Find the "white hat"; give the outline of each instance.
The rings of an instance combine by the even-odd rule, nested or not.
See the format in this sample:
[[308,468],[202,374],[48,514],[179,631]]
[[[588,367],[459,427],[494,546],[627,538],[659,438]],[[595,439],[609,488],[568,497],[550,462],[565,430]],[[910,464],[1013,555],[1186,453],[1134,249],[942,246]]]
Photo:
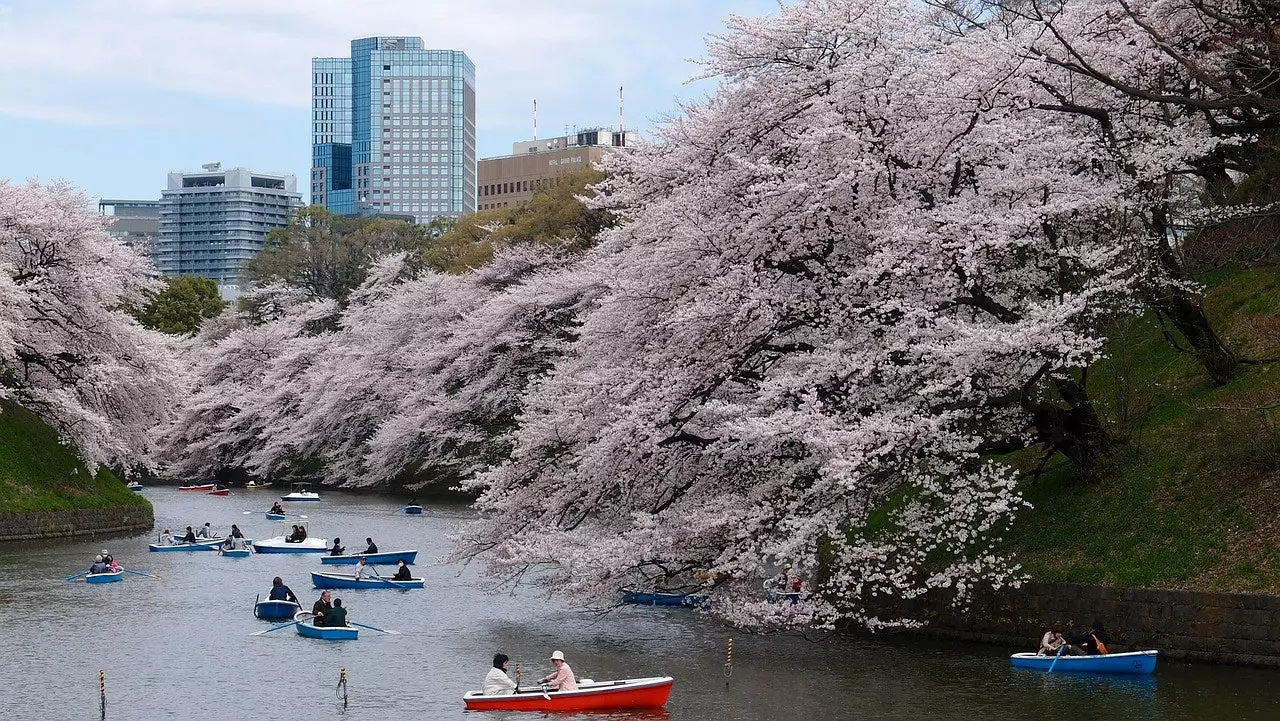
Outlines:
[[564,655],[562,651],[556,649],[551,656],[551,660],[559,660],[564,661]]
[[791,568],[791,564],[789,563],[784,563],[782,567],[784,569],[789,569]]
[[107,549],[102,549],[101,554],[105,556],[105,555],[109,555],[109,553]]

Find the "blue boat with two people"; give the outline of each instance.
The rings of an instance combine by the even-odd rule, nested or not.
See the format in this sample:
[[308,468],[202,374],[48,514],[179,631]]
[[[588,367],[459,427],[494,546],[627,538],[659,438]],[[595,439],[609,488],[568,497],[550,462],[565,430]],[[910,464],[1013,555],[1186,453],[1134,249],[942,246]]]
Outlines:
[[630,588],[622,588],[623,602],[638,605],[688,607],[695,607],[705,604],[708,599],[704,596],[677,592],[643,591]]
[[1145,650],[1141,651],[1078,656],[1066,655],[1046,655],[1034,653],[1016,653],[1011,656],[1012,665],[1016,668],[1058,672],[1077,672],[1111,674],[1150,674],[1154,672],[1158,655],[1158,650]]
[[418,551],[414,550],[396,551],[383,552],[370,554],[349,554],[334,556],[325,556],[321,558],[321,563],[327,565],[356,565],[361,558],[365,558],[368,565],[394,565],[402,560],[408,565],[413,565]]
[[344,574],[312,571],[311,574],[314,588],[323,589],[399,589],[404,590],[424,588],[424,578],[414,578],[404,581],[377,576],[366,576],[358,578],[353,574]]

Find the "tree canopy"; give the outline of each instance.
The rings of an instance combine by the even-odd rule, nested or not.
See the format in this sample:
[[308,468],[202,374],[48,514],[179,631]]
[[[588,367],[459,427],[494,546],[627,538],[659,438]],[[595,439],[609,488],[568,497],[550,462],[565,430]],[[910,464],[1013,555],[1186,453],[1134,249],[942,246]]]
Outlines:
[[212,280],[196,276],[179,276],[164,279],[165,287],[154,295],[135,315],[143,326],[164,333],[179,335],[192,335],[198,332],[203,322],[220,314],[226,306],[219,293],[217,284]]

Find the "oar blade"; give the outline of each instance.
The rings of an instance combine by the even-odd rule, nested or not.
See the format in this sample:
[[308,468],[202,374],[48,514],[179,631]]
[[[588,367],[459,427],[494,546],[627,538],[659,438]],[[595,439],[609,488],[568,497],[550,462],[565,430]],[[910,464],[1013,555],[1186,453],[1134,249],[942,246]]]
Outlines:
[[91,572],[84,572],[76,574],[64,578],[64,582],[72,581],[88,575]]
[[260,636],[278,630],[289,627],[295,626],[300,621],[292,621],[258,632],[250,633],[249,636]]

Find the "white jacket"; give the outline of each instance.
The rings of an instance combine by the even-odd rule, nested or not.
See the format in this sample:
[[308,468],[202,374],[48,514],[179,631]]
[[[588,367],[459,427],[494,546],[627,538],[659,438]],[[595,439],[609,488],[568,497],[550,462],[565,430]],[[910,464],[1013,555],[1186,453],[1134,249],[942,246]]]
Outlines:
[[485,679],[483,690],[484,695],[509,695],[514,693],[516,688],[515,682],[511,680],[503,670],[496,668],[491,668]]

